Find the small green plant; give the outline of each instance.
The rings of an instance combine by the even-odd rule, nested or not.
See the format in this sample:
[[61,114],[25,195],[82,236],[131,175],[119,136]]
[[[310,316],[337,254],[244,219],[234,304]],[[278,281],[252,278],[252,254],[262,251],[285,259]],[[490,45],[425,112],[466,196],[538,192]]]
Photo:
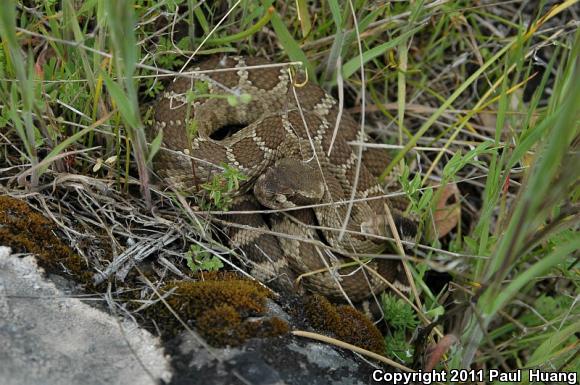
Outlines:
[[404,163],[403,171],[399,178],[402,188],[410,202],[410,211],[416,214],[420,217],[424,217],[423,216],[429,208],[433,195],[433,189],[428,188],[426,189],[421,189],[421,175],[418,173],[410,180],[410,170],[407,164]]
[[406,335],[405,331],[401,330],[395,329],[386,334],[384,338],[388,354],[390,356],[397,359],[403,363],[408,364],[412,362],[413,352],[413,348],[407,341]]
[[234,107],[238,106],[239,103],[247,104],[251,101],[252,97],[250,94],[246,93],[242,93],[238,95],[229,95],[227,96],[227,100],[228,104]]
[[402,362],[408,363],[412,360],[413,354],[413,348],[407,340],[407,333],[415,329],[419,323],[412,307],[401,299],[389,293],[383,293],[381,297],[381,303],[386,323],[390,326],[390,331],[385,337],[385,341],[387,349],[387,354],[393,356]]
[[205,96],[208,96],[209,92],[209,85],[207,81],[199,80],[200,79],[196,80],[195,81],[192,89],[187,91],[186,94],[187,102],[190,103],[194,102],[195,99],[198,98]]
[[237,169],[226,164],[222,164],[223,172],[219,174],[214,174],[209,182],[202,184],[201,187],[208,192],[211,204],[216,208],[227,211],[232,202],[232,198],[231,193],[239,189],[240,181],[247,180],[247,176],[243,174]]
[[222,94],[216,93],[210,93],[209,85],[208,81],[198,79],[194,83],[192,89],[186,92],[186,99],[189,104],[200,98],[213,98],[226,99],[229,105],[233,107],[237,106],[241,103],[244,104],[248,104],[252,99],[251,94],[245,93],[238,93],[234,90],[229,93]]
[[221,261],[217,256],[213,255],[198,245],[193,244],[190,247],[189,251],[185,253],[185,258],[188,266],[193,273],[197,273],[201,271],[217,271],[223,267],[223,263]]
[[[410,175],[410,169],[405,162],[403,170],[399,178],[402,188],[410,202],[410,211],[422,217],[430,208],[432,203],[437,197],[434,198],[433,189],[429,188],[422,188],[422,176],[417,172],[411,180]],[[455,179],[459,172],[468,165],[480,166],[484,163],[479,159],[480,156],[493,153],[495,150],[491,147],[493,142],[484,142],[473,149],[464,154],[460,152],[455,153],[452,157],[446,164],[443,170],[441,184],[445,184]]]
[[[183,56],[177,53],[173,41],[169,37],[165,36],[161,36],[157,44],[157,50],[158,54],[157,57],[158,63],[161,68],[176,68],[182,66],[184,62]],[[176,42],[175,45],[176,47],[183,50],[187,48],[188,42],[188,38],[183,38]]]
[[446,164],[443,170],[443,181],[448,182],[454,180],[459,171],[468,165],[480,166],[484,163],[478,158],[485,154],[491,154],[495,152],[495,149],[491,148],[493,143],[490,141],[480,143],[477,147],[472,149],[463,155],[461,152],[456,152]]

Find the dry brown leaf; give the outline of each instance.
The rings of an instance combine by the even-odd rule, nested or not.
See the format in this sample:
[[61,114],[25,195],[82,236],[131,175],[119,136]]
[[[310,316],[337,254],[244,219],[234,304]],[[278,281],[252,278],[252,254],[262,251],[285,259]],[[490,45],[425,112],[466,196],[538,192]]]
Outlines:
[[425,365],[424,370],[429,371],[433,370],[443,359],[444,354],[448,352],[451,346],[459,342],[459,340],[457,336],[453,334],[447,334],[435,345],[431,347],[428,355],[428,359]]
[[[460,197],[460,193],[456,184],[452,183],[441,187],[435,196],[439,196],[439,198],[433,213],[435,228],[434,234],[440,239],[449,233],[453,229],[456,227],[459,222],[461,214]],[[432,230],[429,238],[434,239]]]

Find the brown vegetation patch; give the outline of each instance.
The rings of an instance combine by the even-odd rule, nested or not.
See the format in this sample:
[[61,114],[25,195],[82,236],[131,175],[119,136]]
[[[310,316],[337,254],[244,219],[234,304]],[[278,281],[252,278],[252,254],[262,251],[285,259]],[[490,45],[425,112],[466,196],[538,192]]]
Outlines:
[[305,312],[312,326],[332,334],[341,340],[379,354],[383,354],[385,350],[384,339],[377,327],[364,315],[352,307],[345,305],[336,306],[330,303],[325,297],[318,295],[311,295],[305,301]]
[[[177,313],[182,320],[188,323],[193,322],[197,329],[210,344],[217,346],[233,346],[240,345],[249,338],[258,337],[262,338],[278,336],[287,333],[289,328],[286,322],[276,317],[253,320],[247,318],[263,316],[266,310],[266,299],[272,296],[272,292],[255,281],[243,278],[236,274],[229,273],[207,273],[199,277],[204,280],[194,281],[175,281],[168,284],[160,290],[162,294],[172,292],[166,300],[167,304]],[[176,335],[184,328],[163,302],[159,302],[147,310],[163,327],[162,333],[170,335]]]
[[93,273],[89,270],[88,265],[84,259],[74,252],[55,235],[56,227],[53,222],[30,208],[26,202],[6,196],[0,196],[0,244],[11,247],[14,253],[30,253],[36,255],[40,266],[50,273],[72,276],[85,285],[92,287],[92,277]]

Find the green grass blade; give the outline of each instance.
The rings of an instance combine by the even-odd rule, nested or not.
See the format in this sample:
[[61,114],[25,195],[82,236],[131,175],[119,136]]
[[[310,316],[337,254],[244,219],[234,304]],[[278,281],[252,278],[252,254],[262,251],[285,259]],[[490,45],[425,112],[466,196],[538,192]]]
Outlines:
[[[571,337],[580,333],[580,321],[571,324],[567,327],[554,333],[535,350],[528,361],[526,367],[532,367],[545,364],[548,358]],[[526,384],[526,381],[522,382]]]
[[248,38],[259,31],[271,20],[272,16],[275,11],[274,7],[270,6],[266,10],[263,16],[254,24],[249,28],[239,33],[219,38],[215,38],[206,40],[205,44],[212,45],[220,45],[227,44],[243,40]]
[[[362,58],[363,64],[385,53],[386,51],[395,47],[403,41],[423,28],[423,26],[419,26],[403,33],[396,38],[372,48],[362,53]],[[343,67],[343,78],[346,79],[350,78],[354,73],[360,70],[361,62],[360,58],[358,56],[349,60]]]
[[485,71],[508,51],[516,41],[514,40],[505,46],[489,59],[461,84],[429,118],[420,128],[404,147],[393,159],[379,178],[383,180],[389,175],[395,166],[405,155],[410,150],[415,146],[417,142],[425,133],[437,120],[452,104],[472,83],[479,79]]
[[147,205],[151,205],[151,198],[149,188],[149,175],[147,167],[147,149],[146,138],[143,125],[139,114],[137,89],[133,78],[136,67],[138,52],[134,30],[135,23],[132,3],[120,1],[108,0],[105,3],[105,12],[108,17],[111,40],[113,44],[115,66],[119,81],[124,85],[124,89],[105,75],[105,80],[109,90],[120,111],[132,142],[133,150],[140,178],[141,190]]
[[[20,98],[22,101],[22,118],[24,125],[24,129],[18,128],[20,124],[20,116],[15,115],[15,110],[11,112],[11,115],[20,137],[24,144],[33,169],[30,182],[32,186],[37,186],[39,176],[36,170],[38,159],[36,141],[36,129],[33,123],[32,115],[34,104],[35,85],[32,80],[34,76],[33,65],[31,60],[25,61],[16,35],[16,22],[15,3],[9,2],[8,4],[4,4],[0,13],[0,36],[5,46],[8,50],[12,69],[16,74],[18,88],[20,92]],[[17,94],[12,92],[11,97],[13,110],[18,104]]]
[[580,249],[580,234],[576,239],[561,245],[551,253],[545,256],[537,262],[524,271],[520,272],[510,283],[510,284],[495,295],[492,302],[493,306],[490,310],[490,314],[494,314],[506,305],[508,301],[516,296],[524,286],[528,284],[538,277],[547,273],[553,267],[569,258],[572,253]]
[[278,38],[280,43],[292,61],[298,61],[302,62],[305,68],[308,73],[309,79],[315,79],[314,70],[307,57],[300,47],[298,43],[292,36],[285,25],[276,12],[272,14],[271,23]]

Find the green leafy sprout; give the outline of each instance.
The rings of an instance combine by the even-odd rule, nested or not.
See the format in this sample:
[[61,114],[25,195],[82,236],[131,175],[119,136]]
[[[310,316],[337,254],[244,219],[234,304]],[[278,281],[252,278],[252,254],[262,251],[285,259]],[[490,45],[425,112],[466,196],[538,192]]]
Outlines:
[[217,256],[213,255],[209,252],[198,245],[192,244],[188,252],[186,252],[185,257],[188,266],[193,273],[196,273],[204,271],[212,272],[213,271],[217,271],[224,266],[221,260]]
[[210,202],[214,207],[225,211],[228,210],[232,202],[232,193],[239,190],[240,182],[248,179],[249,178],[236,168],[226,164],[222,164],[223,172],[218,174],[213,174],[210,181],[201,185],[202,189],[208,192]]

